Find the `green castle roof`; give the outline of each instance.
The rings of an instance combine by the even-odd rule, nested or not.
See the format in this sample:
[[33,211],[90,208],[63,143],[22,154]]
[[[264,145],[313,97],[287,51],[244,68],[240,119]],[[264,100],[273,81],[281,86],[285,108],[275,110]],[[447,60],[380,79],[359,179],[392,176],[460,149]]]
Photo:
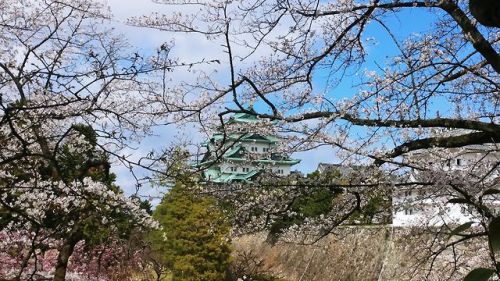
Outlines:
[[[227,123],[227,124],[240,123],[253,123],[261,121],[261,119],[257,118],[257,112],[251,107],[246,110],[252,113],[245,113],[239,112],[241,113],[236,113],[232,116],[230,118]],[[273,123],[277,123],[274,120]]]
[[221,183],[225,183],[235,181],[250,181],[253,177],[259,173],[259,171],[252,171],[245,174],[229,174],[225,173],[214,179],[211,179],[211,181]]
[[[294,165],[300,163],[301,159],[296,159],[284,158],[280,159],[277,155],[271,155],[271,159],[247,159],[242,157],[241,151],[242,147],[235,147],[225,152],[222,158],[230,162],[245,162],[265,164],[285,164]],[[216,161],[212,160],[208,160],[201,162],[192,165],[195,167],[199,167],[211,165]]]
[[[277,137],[269,135],[267,136],[263,136],[255,134],[229,134],[227,135],[226,136],[226,140],[232,141],[251,142],[255,142],[276,143],[280,140]],[[223,140],[224,137],[223,134],[217,133],[212,136],[211,140],[216,141]],[[207,141],[203,143],[205,146],[208,145],[209,141]]]
[[240,146],[236,146],[234,147],[233,147],[224,153],[224,157],[227,158],[227,157],[236,156],[236,157],[241,156],[241,153],[237,153],[243,148]]
[[259,120],[256,116],[251,114],[245,113],[236,113],[235,115],[230,118],[230,120],[238,121],[243,122],[255,122]]

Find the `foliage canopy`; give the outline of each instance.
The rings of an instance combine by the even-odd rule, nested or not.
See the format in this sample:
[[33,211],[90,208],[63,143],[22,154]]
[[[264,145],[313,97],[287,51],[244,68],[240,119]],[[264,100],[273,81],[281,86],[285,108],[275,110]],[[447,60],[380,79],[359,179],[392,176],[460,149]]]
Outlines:
[[228,220],[222,211],[218,208],[214,199],[206,196],[195,195],[188,189],[195,183],[182,181],[178,181],[165,196],[162,201],[155,209],[153,216],[160,224],[163,229],[154,231],[148,237],[154,257],[171,273],[173,280],[225,280],[230,260],[231,247],[229,234],[230,228]]

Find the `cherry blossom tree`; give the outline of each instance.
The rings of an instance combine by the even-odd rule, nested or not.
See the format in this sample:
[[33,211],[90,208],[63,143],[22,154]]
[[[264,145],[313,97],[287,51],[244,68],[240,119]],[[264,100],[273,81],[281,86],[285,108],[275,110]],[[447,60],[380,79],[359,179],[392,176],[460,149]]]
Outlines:
[[[7,0],[0,3],[0,123],[0,223],[2,239],[2,270],[3,278],[26,280],[45,278],[64,281],[71,255],[85,241],[85,249],[99,246],[112,238],[125,238],[133,228],[156,228],[156,224],[135,198],[127,198],[113,182],[115,177],[109,171],[111,161],[120,162],[130,167],[148,165],[143,161],[134,162],[121,152],[135,141],[148,134],[150,129],[164,118],[162,114],[161,95],[156,93],[154,84],[145,78],[158,70],[166,71],[175,63],[168,58],[169,47],[164,45],[151,57],[145,58],[132,50],[125,41],[106,27],[110,16],[101,2],[89,0],[67,1],[15,1]],[[13,253],[19,258],[14,262],[7,257]],[[47,252],[51,257],[43,258]]]
[[[289,152],[312,149],[321,146],[331,146],[343,164],[364,163],[388,171],[393,175],[377,185],[377,178],[365,175],[354,183],[360,188],[357,192],[347,191],[350,185],[334,184],[332,191],[345,190],[344,209],[336,211],[337,217],[323,220],[321,229],[328,229],[348,219],[348,214],[359,208],[362,200],[355,194],[375,186],[424,186],[448,196],[453,202],[471,206],[481,223],[473,229],[470,224],[454,230],[445,227],[441,233],[461,236],[457,241],[445,243],[445,249],[470,239],[484,239],[490,232],[489,224],[496,216],[495,208],[485,203],[484,196],[494,194],[498,189],[498,180],[500,128],[498,111],[500,73],[499,34],[494,18],[499,9],[470,1],[456,0],[422,1],[362,1],[340,0],[325,1],[305,0],[281,1],[268,0],[254,1],[226,1],[156,0],[180,11],[170,15],[154,14],[131,19],[131,24],[173,32],[203,36],[206,40],[220,45],[225,57],[217,57],[222,64],[217,72],[199,70],[197,80],[171,89],[172,95],[166,102],[170,108],[175,108],[176,120],[198,124],[208,135],[216,128],[228,129],[225,123],[229,114],[244,113],[275,122],[288,143],[280,149]],[[475,159],[459,172],[446,168],[446,163],[464,154],[472,145],[480,145],[484,156]],[[270,193],[257,198],[265,207],[288,204],[267,204],[277,198]],[[494,250],[490,244],[492,268],[497,268]],[[417,17],[425,21],[425,28],[421,28],[411,17]],[[277,211],[272,208],[264,218],[270,219]],[[263,132],[271,127],[260,126],[253,129]],[[232,192],[246,188],[231,187],[224,189]],[[413,157],[426,150],[426,157]],[[420,172],[418,177],[412,176],[416,171]]]
[[[68,264],[65,280],[117,280],[121,278],[128,278],[132,274],[146,270],[141,266],[144,259],[144,254],[141,248],[135,245],[134,238],[127,240],[117,239],[111,235],[105,242],[89,247],[85,242],[81,241],[75,245],[73,253]],[[2,266],[0,270],[0,276],[6,280],[29,280],[51,279],[53,269],[56,265],[58,256],[58,248],[60,245],[60,241],[52,239],[45,240],[44,243],[37,244],[36,252],[36,258],[27,259],[27,255],[33,250],[33,241],[28,233],[16,232],[18,233],[11,233],[1,232],[2,242],[0,245],[0,263]],[[20,274],[23,267],[25,270],[24,274]],[[34,243],[42,242],[38,240]]]

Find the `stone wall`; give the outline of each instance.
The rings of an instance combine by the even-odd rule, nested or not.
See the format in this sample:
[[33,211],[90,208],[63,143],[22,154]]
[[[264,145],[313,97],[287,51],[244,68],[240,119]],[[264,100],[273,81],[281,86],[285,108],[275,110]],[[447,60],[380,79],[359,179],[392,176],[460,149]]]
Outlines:
[[266,234],[263,233],[245,236],[234,239],[235,251],[235,258],[243,252],[251,253],[261,261],[261,269],[285,280],[296,281],[304,281],[315,280],[319,281],[350,280],[356,281],[371,280],[459,280],[473,268],[488,265],[488,259],[486,245],[482,239],[472,243],[442,252],[436,259],[432,259],[431,253],[440,250],[445,243],[451,243],[453,238],[435,239],[434,235],[414,229],[396,229],[386,226],[375,226],[361,227],[342,227],[313,245],[306,245],[294,243],[279,242],[273,245],[266,242]]

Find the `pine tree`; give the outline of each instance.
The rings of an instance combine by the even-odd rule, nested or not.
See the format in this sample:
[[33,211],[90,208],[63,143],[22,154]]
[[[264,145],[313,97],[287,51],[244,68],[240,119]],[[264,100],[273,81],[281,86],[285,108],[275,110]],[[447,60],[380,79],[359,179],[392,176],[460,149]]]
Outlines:
[[[212,280],[224,280],[230,260],[231,249],[229,235],[229,224],[223,213],[216,205],[214,199],[206,196],[198,196],[190,192],[186,183],[178,182],[175,185],[163,199],[161,203],[154,212],[153,217],[162,225],[162,230],[153,231],[149,238],[151,248],[155,262],[168,270],[174,280],[188,280],[192,281],[201,280],[207,281]],[[158,279],[162,279],[158,276],[161,271],[157,271]]]

